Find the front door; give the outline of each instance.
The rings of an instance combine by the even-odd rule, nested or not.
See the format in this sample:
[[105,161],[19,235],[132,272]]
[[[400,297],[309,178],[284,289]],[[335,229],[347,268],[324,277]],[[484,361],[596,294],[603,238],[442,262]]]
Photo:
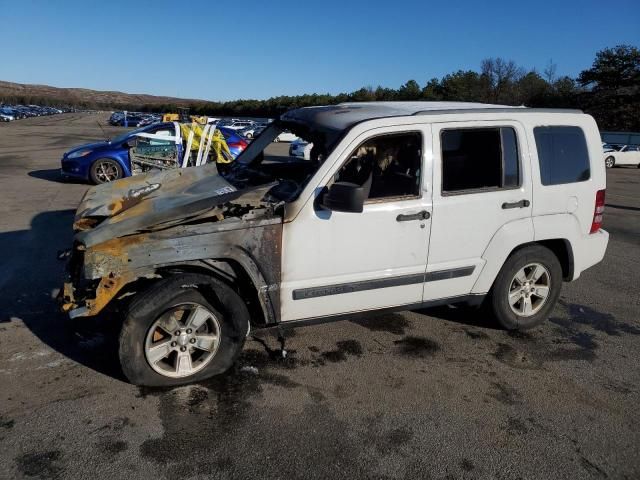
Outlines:
[[509,121],[472,121],[433,124],[433,142],[434,182],[432,230],[424,294],[425,301],[461,296],[471,293],[474,285],[484,266],[483,254],[494,236],[502,228],[520,221],[527,222],[527,226],[513,231],[527,231],[531,238],[519,238],[522,242],[533,241],[533,231],[531,221],[532,206],[531,173],[526,134],[520,123]]
[[348,213],[325,210],[310,198],[292,221],[285,223],[283,234],[281,301],[281,317],[283,321],[313,318],[417,303],[421,302],[429,241],[431,208],[430,169],[425,169],[424,152],[430,150],[430,126],[388,127],[371,130],[357,137],[345,151],[349,154],[335,160],[334,166],[320,182],[316,191],[337,181],[371,185],[362,213]]

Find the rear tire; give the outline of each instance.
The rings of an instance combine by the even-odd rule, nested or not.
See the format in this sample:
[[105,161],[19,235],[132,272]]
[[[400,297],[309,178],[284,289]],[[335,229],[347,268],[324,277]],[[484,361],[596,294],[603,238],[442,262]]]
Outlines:
[[242,350],[249,324],[249,315],[246,305],[238,294],[226,284],[204,275],[181,274],[161,281],[133,299],[127,308],[119,339],[119,357],[123,372],[131,383],[144,386],[173,386],[199,381],[224,372],[231,367]]
[[521,249],[512,254],[507,260],[500,271],[492,287],[488,300],[488,305],[502,327],[508,330],[527,330],[537,326],[547,319],[558,299],[562,288],[562,268],[558,259],[552,251],[540,245],[533,245]]
[[605,161],[606,168],[613,168],[615,165],[615,158],[612,156],[610,156],[606,158]]

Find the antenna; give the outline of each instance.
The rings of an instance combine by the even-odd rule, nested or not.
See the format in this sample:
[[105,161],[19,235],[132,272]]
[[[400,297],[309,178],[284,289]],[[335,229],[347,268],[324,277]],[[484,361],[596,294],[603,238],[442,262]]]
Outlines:
[[107,135],[102,126],[98,120],[96,120],[97,125],[99,126],[103,134],[105,139],[108,140],[108,139]]

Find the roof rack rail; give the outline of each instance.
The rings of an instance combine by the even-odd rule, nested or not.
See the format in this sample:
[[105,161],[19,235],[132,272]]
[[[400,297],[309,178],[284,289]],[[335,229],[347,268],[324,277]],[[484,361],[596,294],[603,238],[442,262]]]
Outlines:
[[528,113],[567,113],[580,114],[585,113],[579,109],[564,109],[542,108],[512,107],[504,108],[498,107],[496,108],[469,108],[453,109],[431,110],[424,110],[413,113],[414,116],[423,115],[436,115],[449,114],[472,113],[511,113],[524,111]]

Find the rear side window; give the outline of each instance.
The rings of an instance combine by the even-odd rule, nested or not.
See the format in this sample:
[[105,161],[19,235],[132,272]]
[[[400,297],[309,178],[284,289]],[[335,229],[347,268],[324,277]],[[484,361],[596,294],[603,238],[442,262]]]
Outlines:
[[508,127],[498,128],[473,128],[444,130],[441,134],[442,158],[442,193],[464,193],[468,191],[487,189],[514,188],[518,187],[520,183],[520,166],[515,129]]
[[541,181],[544,186],[572,183],[585,181],[590,178],[590,164],[585,136],[581,128],[572,126],[552,126],[548,127],[534,127],[534,132],[540,168]]

